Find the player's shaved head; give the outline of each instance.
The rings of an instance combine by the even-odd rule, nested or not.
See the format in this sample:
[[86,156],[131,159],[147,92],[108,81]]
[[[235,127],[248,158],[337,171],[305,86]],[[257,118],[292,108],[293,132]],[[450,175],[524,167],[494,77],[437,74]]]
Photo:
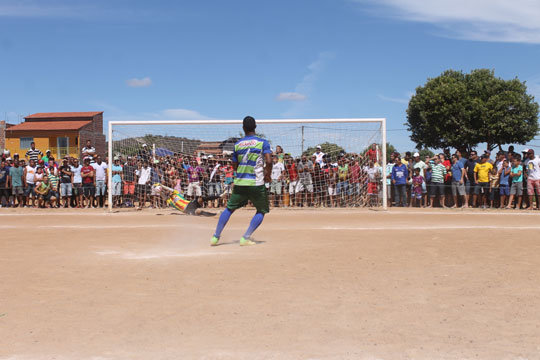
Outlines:
[[254,132],[256,128],[256,122],[254,118],[250,116],[246,116],[243,120],[243,129],[245,133]]

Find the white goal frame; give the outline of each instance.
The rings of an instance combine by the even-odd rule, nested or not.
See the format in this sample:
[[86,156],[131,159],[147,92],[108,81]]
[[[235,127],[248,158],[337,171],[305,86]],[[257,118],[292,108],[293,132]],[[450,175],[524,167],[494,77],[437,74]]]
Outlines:
[[[113,152],[113,126],[143,125],[240,125],[244,122],[241,120],[150,120],[148,121],[130,120],[124,121],[108,121],[108,168],[107,172],[108,176],[108,209],[112,212],[112,174]],[[325,119],[266,119],[256,120],[258,124],[289,124],[296,123],[300,124],[305,123],[381,123],[382,161],[381,167],[382,173],[382,201],[383,209],[387,210],[387,190],[386,181],[387,177],[386,168],[386,145],[387,141],[386,118],[338,118],[332,119],[329,118]]]

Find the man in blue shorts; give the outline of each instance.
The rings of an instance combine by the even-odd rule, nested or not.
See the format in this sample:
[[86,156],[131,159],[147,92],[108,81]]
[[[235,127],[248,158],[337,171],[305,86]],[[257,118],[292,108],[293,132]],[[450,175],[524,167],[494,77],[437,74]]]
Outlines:
[[222,232],[230,217],[234,211],[246,205],[250,201],[255,207],[257,211],[244,235],[240,240],[240,246],[252,245],[257,244],[250,239],[252,234],[259,226],[262,222],[265,214],[269,212],[269,204],[267,190],[265,183],[271,183],[272,162],[271,155],[272,153],[269,142],[255,135],[256,123],[254,117],[248,116],[243,119],[243,129],[246,136],[238,141],[235,145],[232,161],[232,165],[236,173],[236,177],[234,181],[234,187],[226,208],[220,216],[215,233],[211,240],[211,245],[214,246],[218,244]]

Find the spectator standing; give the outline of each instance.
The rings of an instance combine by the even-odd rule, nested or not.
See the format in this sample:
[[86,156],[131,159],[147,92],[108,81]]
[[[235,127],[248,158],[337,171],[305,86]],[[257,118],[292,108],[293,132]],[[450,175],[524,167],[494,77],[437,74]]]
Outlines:
[[375,166],[374,162],[370,158],[368,161],[368,166],[364,167],[364,171],[367,175],[367,180],[368,180],[367,184],[368,204],[370,206],[374,206],[377,204],[377,200],[379,192],[378,186],[380,178],[380,172],[379,168]]
[[[416,151],[413,155],[412,169],[420,169],[420,171],[419,175],[422,176],[423,181],[422,182],[422,195],[424,202],[424,206],[427,205],[427,197],[428,199],[427,191],[427,187],[425,179],[425,171],[428,166],[425,162],[420,159],[420,154]],[[412,196],[411,199],[412,201]]]
[[135,200],[135,184],[136,174],[137,168],[134,160],[131,156],[127,156],[127,163],[123,167],[122,174],[124,201],[126,207],[133,207]]
[[192,200],[197,197],[202,196],[202,192],[200,183],[204,174],[204,169],[200,166],[198,164],[196,160],[192,160],[191,166],[187,169],[188,179],[188,183],[187,196]]
[[377,144],[375,143],[374,142],[368,150],[367,150],[365,155],[367,156],[369,160],[373,161],[374,165],[378,161]]
[[71,171],[73,176],[73,180],[72,191],[75,197],[75,205],[78,209],[83,207],[83,195],[82,180],[81,171],[82,167],[79,163],[79,159],[75,158],[71,167]]
[[344,155],[341,155],[338,161],[338,179],[339,181],[337,185],[337,191],[338,201],[339,205],[343,207],[348,203],[349,183],[348,181],[349,177],[349,168],[348,164]]
[[442,164],[439,156],[436,156],[431,159],[435,162],[429,166],[431,171],[431,184],[430,188],[432,192],[429,194],[431,199],[430,203],[431,204],[427,207],[432,208],[435,200],[438,195],[440,206],[446,209],[445,199],[445,195],[444,180],[446,173],[447,175],[446,167]]
[[325,154],[326,153],[322,152],[322,149],[320,145],[317,145],[316,150],[313,155],[314,157],[315,155],[315,161],[321,165],[322,167],[324,164],[323,158]]
[[[533,210],[533,201],[535,197],[535,193],[536,191],[536,196],[540,198],[540,158],[536,157],[533,149],[528,149],[527,154],[528,159],[526,167],[527,177],[527,187],[529,202],[528,210]],[[537,198],[536,203],[537,209],[540,209],[540,205]]]
[[[35,160],[31,159],[29,162],[29,165],[26,166],[24,170],[24,183],[25,189],[24,193],[25,199],[25,206],[34,206],[34,198],[35,194],[34,190],[35,186],[35,182],[34,182],[36,171]],[[29,200],[32,199],[32,201]]]
[[36,165],[38,161],[43,155],[43,154],[40,150],[35,148],[35,142],[31,142],[31,148],[27,150],[26,155],[25,153],[25,158],[30,161],[31,160],[33,160]]
[[137,179],[137,192],[139,199],[139,205],[138,209],[141,209],[145,207],[147,198],[146,197],[150,190],[151,170],[147,161],[143,161],[142,167],[136,171]]
[[9,168],[6,162],[3,158],[0,162],[0,207],[9,207],[9,200],[10,196],[9,191],[9,180],[8,182],[9,174]]
[[58,207],[60,206],[58,202],[59,196],[58,191],[60,180],[57,169],[51,164],[49,164],[48,171],[48,176],[47,176],[51,186],[50,187],[48,199],[51,206],[52,207]]
[[[88,157],[84,159],[84,165],[81,170],[81,174],[83,187],[83,194],[86,201],[86,208],[90,208],[93,204],[94,200],[95,186],[95,181],[94,168],[90,164],[90,160]],[[84,207],[84,200],[83,205]]]
[[510,175],[511,181],[510,197],[508,202],[507,209],[511,209],[513,205],[514,198],[518,197],[517,198],[516,205],[515,209],[520,209],[521,205],[523,190],[523,168],[521,164],[521,157],[518,153],[513,156],[513,164]]
[[[349,163],[349,183],[350,187],[349,191],[351,198],[351,202],[353,206],[360,206],[360,201],[361,187],[360,183],[361,179],[360,180],[362,170],[359,164],[357,157],[352,157]],[[377,183],[379,180],[377,178]]]
[[[15,160],[13,163],[13,167],[9,168],[9,175],[8,182],[11,186],[12,192],[13,197],[14,207],[20,206],[21,207],[25,205],[24,196],[24,189],[25,179],[24,170],[19,164],[19,160]],[[17,205],[15,205],[15,201],[17,198]]]
[[[299,175],[298,177],[297,165],[291,157],[287,156],[286,160],[287,179],[289,183],[289,192],[291,200],[290,199],[291,206],[295,206],[296,202],[296,193],[298,181]],[[290,204],[285,204],[286,207]]]
[[424,183],[424,179],[422,175],[421,174],[421,168],[417,167],[413,169],[414,173],[412,179],[411,202],[411,207],[417,204],[418,207],[422,206],[423,207],[422,203],[423,189],[422,184]]
[[394,186],[395,192],[395,200],[396,206],[401,207],[407,207],[407,202],[406,187],[408,175],[408,169],[406,165],[402,163],[402,159],[398,156],[395,160],[395,164],[392,169],[392,173],[391,178]]
[[509,184],[511,168],[507,159],[503,160],[501,169],[498,171],[499,175],[499,180],[500,202],[500,209],[504,208],[506,205],[506,201],[510,193],[510,188]]
[[63,200],[64,204],[63,203],[64,208],[68,208],[70,199],[72,195],[72,190],[73,174],[71,168],[68,164],[68,160],[64,157],[62,164],[59,169],[60,175],[60,196]]
[[123,170],[118,157],[114,157],[114,163],[111,168],[112,176],[112,190],[111,188],[113,199],[113,206],[120,206],[122,202],[121,198],[122,192],[122,182]]
[[466,175],[467,176],[466,183],[466,202],[470,205],[474,207],[477,205],[474,201],[470,203],[471,198],[474,198],[474,193],[476,185],[474,174],[474,170],[476,165],[479,161],[478,160],[477,152],[474,150],[472,150],[466,163],[465,168],[467,172]]
[[392,172],[393,168],[395,165],[395,155],[396,154],[392,153],[389,160],[388,164],[386,166],[386,171],[387,177],[386,181],[387,191],[387,206],[390,207],[392,206]]
[[460,162],[457,153],[452,156],[452,165],[451,169],[452,175],[452,194],[454,201],[452,208],[456,208],[458,205],[458,200],[461,200],[462,208],[467,208],[468,206],[465,200],[466,193],[465,188],[465,180],[464,182],[465,174],[465,170],[462,162]]
[[94,168],[95,178],[95,187],[96,189],[95,196],[97,200],[97,204],[101,209],[104,205],[105,201],[107,179],[107,169],[108,167],[106,163],[102,161],[101,157],[99,154],[96,158],[96,162],[91,166]]
[[495,208],[497,203],[500,199],[499,180],[499,173],[496,166],[495,167],[494,165],[489,174],[490,186],[490,206],[491,208]]
[[[210,173],[209,173],[207,189],[207,197],[216,197],[220,196],[222,192],[221,189],[221,170],[220,172],[221,164],[217,161],[212,158],[209,160],[209,164],[208,168]],[[215,200],[209,200],[208,205],[209,208],[215,207],[218,201],[217,199]]]
[[312,177],[313,167],[313,163],[307,159],[306,155],[302,155],[297,167],[299,175],[299,180],[297,186],[296,193],[300,195],[300,202],[297,198],[297,206],[303,206],[304,202],[304,198],[303,194],[305,191],[305,198],[306,206],[312,206],[313,202],[313,181]]
[[271,175],[270,194],[270,203],[272,206],[276,206],[280,207],[282,204],[281,194],[282,190],[282,183],[284,179],[284,173],[285,169],[283,163],[278,162],[278,157],[275,153],[272,157],[273,166]]
[[148,148],[147,144],[143,144],[141,149],[138,154],[139,160],[146,161],[149,163],[150,163],[152,155],[151,154]]
[[493,167],[493,165],[488,162],[488,155],[484,154],[481,158],[480,162],[476,164],[474,171],[474,179],[476,184],[474,198],[473,202],[476,204],[477,202],[477,197],[480,196],[479,206],[487,207],[487,199],[488,201],[490,191],[489,174]]
[[91,141],[92,140],[87,140],[86,142],[86,146],[82,148],[81,153],[82,151],[82,157],[83,159],[90,156],[91,157],[93,157],[96,152],[96,151],[95,147],[92,146]]
[[41,157],[41,159],[44,163],[45,166],[48,166],[48,163],[51,156],[51,151],[48,149],[47,148],[45,155]]

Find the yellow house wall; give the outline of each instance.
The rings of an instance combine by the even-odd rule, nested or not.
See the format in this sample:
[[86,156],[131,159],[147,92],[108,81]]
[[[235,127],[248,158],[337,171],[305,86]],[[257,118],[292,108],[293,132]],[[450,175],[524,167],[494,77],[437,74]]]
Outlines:
[[41,150],[45,155],[46,149],[51,149],[53,157],[58,157],[57,150],[57,137],[69,137],[69,155],[75,157],[79,157],[79,145],[76,145],[78,136],[78,132],[64,133],[56,132],[58,133],[42,134],[33,135],[32,133],[11,135],[6,134],[6,148],[11,151],[12,156],[14,153],[18,153],[22,159],[28,148],[20,149],[20,137],[33,137],[37,149]]

